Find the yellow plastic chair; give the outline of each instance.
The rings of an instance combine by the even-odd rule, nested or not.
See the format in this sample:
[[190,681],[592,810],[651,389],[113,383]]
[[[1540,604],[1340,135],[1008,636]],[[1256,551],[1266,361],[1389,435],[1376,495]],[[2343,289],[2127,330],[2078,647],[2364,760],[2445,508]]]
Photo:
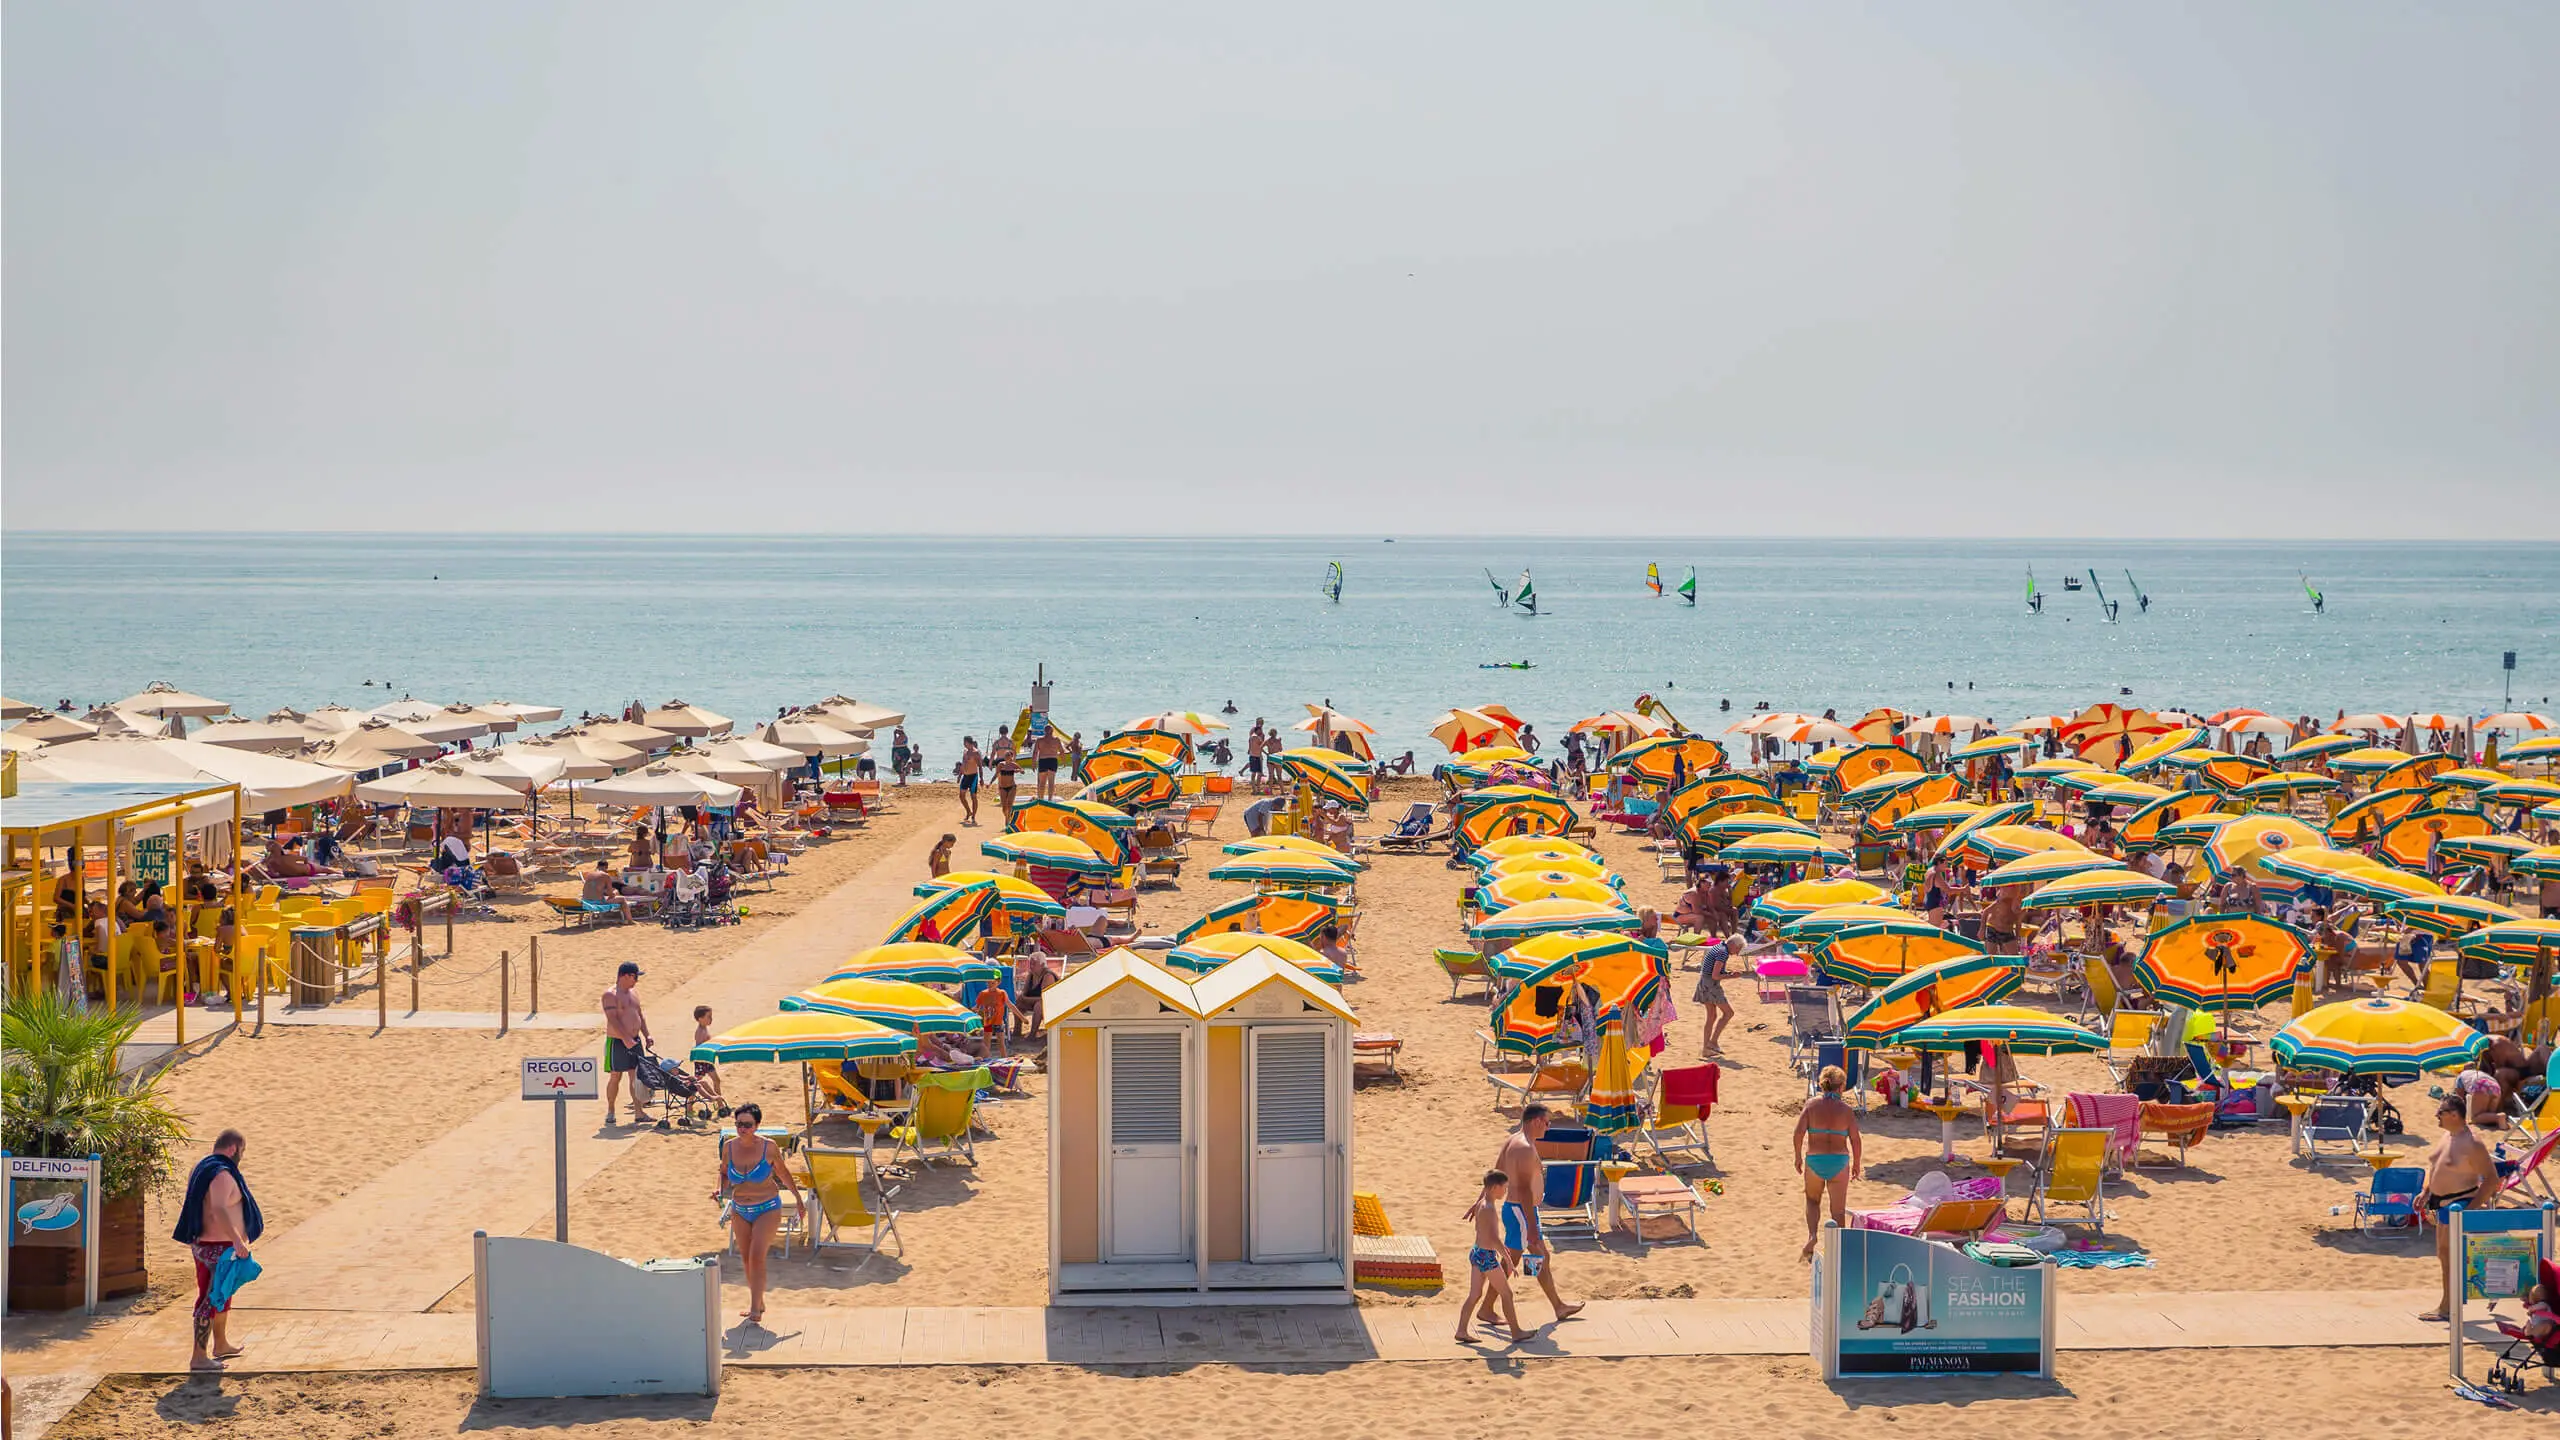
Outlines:
[[2418,1002],[2450,1013],[2458,1002],[2460,995],[2460,978],[2458,960],[2436,960],[2430,964],[2425,986],[2416,998]]
[[1820,796],[1811,790],[1797,792],[1787,797],[1787,809],[1792,818],[1810,824],[1818,820]]

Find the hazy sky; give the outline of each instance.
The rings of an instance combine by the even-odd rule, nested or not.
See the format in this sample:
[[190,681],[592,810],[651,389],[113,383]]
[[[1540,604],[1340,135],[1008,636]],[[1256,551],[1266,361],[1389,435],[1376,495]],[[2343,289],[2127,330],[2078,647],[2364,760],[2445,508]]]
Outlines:
[[10,0],[5,19],[5,514],[8,526],[1199,532],[1203,530],[2559,536],[2560,3],[1838,4],[744,4]]

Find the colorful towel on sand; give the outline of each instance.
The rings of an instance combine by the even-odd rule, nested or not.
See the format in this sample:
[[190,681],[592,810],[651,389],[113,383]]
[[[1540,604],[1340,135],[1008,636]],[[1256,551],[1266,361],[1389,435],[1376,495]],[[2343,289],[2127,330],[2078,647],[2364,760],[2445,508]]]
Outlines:
[[2147,1253],[2139,1250],[2112,1251],[2063,1249],[2054,1252],[2048,1257],[2060,1268],[2110,1269],[2127,1268],[2154,1268],[2154,1261]]
[[[1922,1218],[1934,1203],[1995,1198],[2004,1194],[2003,1183],[1998,1177],[1982,1176],[1940,1186],[1928,1183],[1928,1177],[1924,1177],[1922,1190],[1916,1190],[1889,1206],[1854,1211],[1857,1228],[1884,1230],[1907,1235],[1915,1233]],[[1943,1181],[1943,1172],[1930,1172]]]
[[2074,1092],[2066,1096],[2072,1123],[2075,1127],[2108,1129],[2115,1133],[2108,1146],[2110,1165],[2120,1167],[2137,1153],[2141,1136],[2141,1099],[2131,1094]]

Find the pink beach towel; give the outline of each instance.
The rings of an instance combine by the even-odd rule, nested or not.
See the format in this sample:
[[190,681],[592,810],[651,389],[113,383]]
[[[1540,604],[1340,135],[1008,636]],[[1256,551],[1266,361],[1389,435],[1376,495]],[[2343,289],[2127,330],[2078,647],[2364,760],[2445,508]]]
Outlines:
[[2132,1094],[2074,1092],[2067,1096],[2068,1112],[2075,1127],[2109,1129],[2114,1133],[2108,1147],[2110,1163],[2121,1165],[2137,1153],[2141,1136],[2141,1100]]

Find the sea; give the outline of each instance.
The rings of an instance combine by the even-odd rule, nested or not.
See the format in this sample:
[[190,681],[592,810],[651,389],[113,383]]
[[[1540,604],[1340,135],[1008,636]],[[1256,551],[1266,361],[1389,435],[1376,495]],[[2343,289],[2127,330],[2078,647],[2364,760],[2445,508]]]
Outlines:
[[[1040,538],[793,536],[11,533],[0,537],[0,690],[35,704],[108,702],[162,679],[254,714],[333,702],[364,709],[405,697],[557,703],[571,716],[681,698],[746,722],[837,692],[904,710],[930,773],[945,774],[962,738],[1010,722],[1045,676],[1055,720],[1091,740],[1139,715],[1178,708],[1220,714],[1240,733],[1258,716],[1293,722],[1324,701],[1375,726],[1381,752],[1438,759],[1429,724],[1449,707],[1500,701],[1556,739],[1575,718],[1654,695],[1694,731],[1717,734],[1758,706],[1854,716],[1875,705],[2011,719],[2104,701],[2205,711],[2243,704],[2286,715],[2354,710],[2546,708],[2560,688],[2560,544],[2237,543],[1944,539]],[[1695,566],[1697,604],[1647,590],[1649,562],[1672,588]],[[1540,613],[1499,603],[1529,572]],[[1338,602],[1323,593],[1329,562],[1345,575]],[[2024,604],[2031,569],[2046,604],[2037,615]]]

